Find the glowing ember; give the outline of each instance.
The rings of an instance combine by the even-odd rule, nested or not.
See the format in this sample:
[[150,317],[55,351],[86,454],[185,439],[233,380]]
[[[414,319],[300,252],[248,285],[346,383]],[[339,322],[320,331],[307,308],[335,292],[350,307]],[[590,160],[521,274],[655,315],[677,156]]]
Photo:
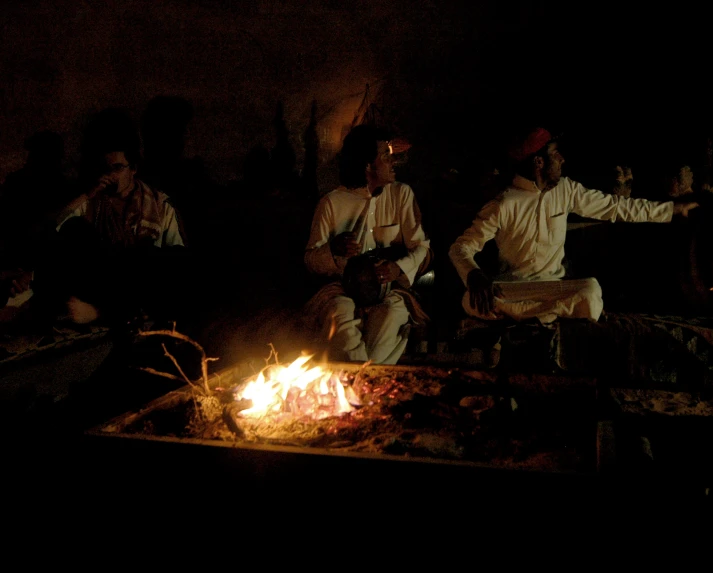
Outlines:
[[[236,401],[250,400],[253,406],[240,412],[240,416],[259,417],[278,414],[290,414],[296,417],[308,416],[318,420],[333,416],[338,416],[354,410],[350,402],[360,404],[349,386],[346,390],[338,375],[331,371],[317,366],[310,368],[307,364],[313,355],[308,355],[300,357],[287,366],[276,364],[266,367],[254,379],[250,379],[247,383],[235,396]],[[346,398],[350,393],[350,401]]]

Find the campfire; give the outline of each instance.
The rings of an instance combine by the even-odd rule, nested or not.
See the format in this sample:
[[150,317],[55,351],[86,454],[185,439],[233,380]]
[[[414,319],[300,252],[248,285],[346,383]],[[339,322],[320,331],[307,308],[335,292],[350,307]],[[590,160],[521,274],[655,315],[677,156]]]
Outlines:
[[[129,435],[171,436],[177,439],[199,440],[204,444],[219,442],[241,445],[285,446],[336,453],[450,460],[515,468],[546,468],[550,471],[577,471],[591,466],[593,406],[586,383],[581,392],[538,392],[537,380],[519,380],[515,374],[504,384],[495,374],[432,366],[394,366],[321,362],[305,351],[291,362],[280,363],[274,346],[260,369],[251,360],[208,376],[208,362],[217,359],[207,357],[201,345],[174,330],[141,332],[142,337],[165,337],[194,346],[200,356],[201,376],[196,380],[190,378],[164,343],[160,345],[176,373],[145,368],[148,372],[187,383],[184,388],[171,393],[140,412],[109,423],[102,432]],[[577,403],[578,416],[566,416],[572,400]],[[517,404],[512,392],[518,391]]]
[[351,386],[345,384],[335,372],[318,366],[308,367],[314,355],[302,355],[287,366],[275,363],[266,367],[235,392],[235,400],[250,407],[240,411],[240,415],[244,417],[262,418],[266,416],[278,416],[308,417],[317,420],[352,412],[361,402]]

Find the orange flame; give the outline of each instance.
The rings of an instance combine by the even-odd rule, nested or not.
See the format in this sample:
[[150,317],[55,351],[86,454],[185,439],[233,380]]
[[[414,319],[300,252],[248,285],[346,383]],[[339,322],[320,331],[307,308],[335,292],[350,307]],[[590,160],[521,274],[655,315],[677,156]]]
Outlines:
[[352,394],[350,386],[347,391],[339,378],[332,370],[325,370],[318,366],[310,368],[307,364],[313,355],[303,355],[287,366],[277,364],[267,367],[254,378],[249,380],[243,389],[235,395],[236,400],[252,400],[252,407],[240,412],[243,417],[260,417],[273,414],[291,414],[297,417],[309,416],[315,419],[322,419],[332,416],[338,416],[354,410],[347,397],[347,393]]

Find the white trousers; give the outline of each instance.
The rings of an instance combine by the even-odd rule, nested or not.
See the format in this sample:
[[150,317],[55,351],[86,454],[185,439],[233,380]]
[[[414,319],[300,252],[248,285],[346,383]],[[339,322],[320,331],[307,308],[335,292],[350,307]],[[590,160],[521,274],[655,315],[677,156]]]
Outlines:
[[537,318],[543,323],[551,323],[558,317],[599,319],[603,309],[602,290],[597,280],[593,278],[584,279],[541,281],[497,281],[493,283],[501,288],[502,296],[494,298],[494,311],[486,316],[470,305],[469,291],[465,293],[462,303],[467,314],[486,320],[496,320],[508,317],[518,320]]
[[405,350],[408,340],[402,329],[409,322],[409,312],[402,296],[396,292],[389,292],[381,303],[364,309],[356,316],[355,302],[345,295],[340,285],[334,283],[323,287],[307,304],[305,311],[312,319],[321,339],[327,345],[330,361],[352,361],[365,362],[370,360],[377,364],[396,364]]

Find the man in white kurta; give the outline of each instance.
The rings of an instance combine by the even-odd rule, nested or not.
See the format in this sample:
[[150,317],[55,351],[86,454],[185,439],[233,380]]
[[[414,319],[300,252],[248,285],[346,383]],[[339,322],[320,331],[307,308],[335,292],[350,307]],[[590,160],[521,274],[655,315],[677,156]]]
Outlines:
[[[450,247],[449,256],[467,290],[463,298],[463,307],[469,315],[489,320],[507,317],[517,320],[537,318],[543,323],[553,322],[557,317],[599,319],[603,309],[602,291],[596,279],[563,280],[565,273],[563,262],[568,213],[575,213],[584,217],[613,222],[670,222],[674,214],[686,215],[697,203],[677,204],[616,196],[589,189],[561,175],[561,166],[565,162],[547,130],[539,129],[531,133],[511,154],[520,164],[520,172],[528,173],[530,178],[518,173],[507,189],[483,207],[470,227]],[[494,277],[486,277],[473,258],[491,238],[495,240],[499,251],[500,272]]]
[[[408,185],[394,181],[393,162],[387,140],[373,140],[376,156],[362,156],[363,185],[353,186],[362,180],[347,177],[347,185],[343,185],[323,197],[316,208],[305,254],[305,264],[312,273],[332,278],[307,304],[306,313],[312,320],[321,340],[328,345],[330,360],[395,364],[404,352],[407,342],[404,326],[409,322],[409,311],[403,294],[388,288],[393,282],[409,288],[415,280],[417,271],[428,254],[429,242],[422,227],[421,216],[413,191]],[[340,279],[350,256],[397,245],[405,247],[405,255],[396,261],[382,260],[377,264],[379,281],[387,287],[387,291],[381,303],[358,309],[353,299],[345,295]],[[358,126],[348,135],[342,151],[343,158],[370,138],[387,136],[365,126]]]

